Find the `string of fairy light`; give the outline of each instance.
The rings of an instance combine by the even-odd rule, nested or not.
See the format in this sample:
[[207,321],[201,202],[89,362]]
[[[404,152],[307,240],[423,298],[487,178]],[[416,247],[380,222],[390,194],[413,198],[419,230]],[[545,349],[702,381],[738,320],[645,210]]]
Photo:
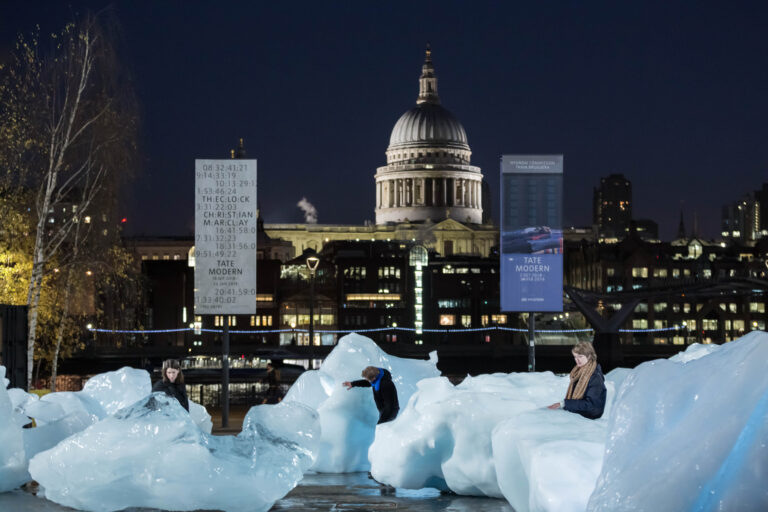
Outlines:
[[[224,334],[224,329],[193,328],[195,327],[168,329],[122,330],[90,327],[89,331],[97,333],[124,334],[138,334],[143,335],[177,333],[186,332]],[[498,326],[491,326],[478,328],[420,329],[425,333],[457,333],[497,331],[527,333],[530,329]],[[343,334],[358,333],[395,332],[415,332],[416,328],[397,326],[365,329],[333,330],[313,330],[319,334]],[[291,333],[308,333],[309,329],[295,328],[287,329],[255,330],[229,330],[229,334],[268,334]],[[684,325],[676,325],[671,327],[661,328],[639,329],[618,329],[619,333],[646,333],[680,331],[688,328]],[[590,333],[595,332],[591,327],[581,329],[535,329],[534,333],[551,334],[567,334]]]

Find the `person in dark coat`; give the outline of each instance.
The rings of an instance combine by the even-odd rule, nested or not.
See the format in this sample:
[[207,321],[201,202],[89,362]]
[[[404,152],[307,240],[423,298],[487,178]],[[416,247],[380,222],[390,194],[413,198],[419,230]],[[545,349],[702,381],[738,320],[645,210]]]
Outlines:
[[179,361],[174,359],[168,359],[163,362],[162,369],[162,379],[158,381],[153,385],[152,392],[163,392],[172,397],[176,398],[185,410],[189,411],[189,403],[184,382],[183,374],[181,370]]
[[605,386],[603,373],[600,366],[597,362],[596,352],[590,342],[580,342],[572,349],[572,354],[576,363],[570,374],[570,382],[566,396],[563,401],[548,406],[549,409],[555,409],[562,408],[570,412],[577,413],[589,419],[597,419],[601,417],[604,411],[607,391]]
[[342,385],[349,390],[353,387],[372,387],[374,400],[380,415],[377,424],[385,423],[395,419],[399,411],[399,405],[396,388],[392,380],[391,373],[386,369],[369,366],[362,371],[362,375],[363,379],[359,380],[342,382]]
[[271,363],[267,363],[266,368],[267,369],[266,380],[268,387],[266,394],[261,404],[277,404],[282,400],[283,396],[282,389],[280,385],[281,376],[280,374],[280,370],[275,368]]

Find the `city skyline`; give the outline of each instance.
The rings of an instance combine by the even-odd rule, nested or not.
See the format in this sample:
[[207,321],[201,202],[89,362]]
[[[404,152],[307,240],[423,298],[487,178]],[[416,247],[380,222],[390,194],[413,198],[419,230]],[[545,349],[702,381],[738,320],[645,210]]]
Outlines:
[[[593,189],[603,176],[620,172],[633,183],[633,216],[657,221],[662,240],[676,235],[682,200],[689,231],[696,211],[702,236],[719,237],[721,207],[758,188],[768,175],[762,147],[766,134],[768,72],[760,65],[768,45],[759,28],[768,20],[766,5],[755,3],[731,9],[711,1],[691,9],[682,4],[517,6],[473,5],[471,9],[458,2],[374,5],[291,5],[232,3],[221,5],[116,1],[111,9],[119,23],[123,62],[132,71],[141,108],[141,170],[127,201],[128,234],[187,234],[192,231],[194,158],[225,158],[243,137],[248,157],[259,160],[259,202],[267,223],[304,222],[297,203],[304,197],[317,208],[319,224],[360,224],[374,217],[376,167],[383,166],[390,133],[399,116],[415,105],[425,45],[431,43],[442,103],[465,126],[474,164],[480,167],[491,189],[493,218],[498,226],[499,159],[502,154],[564,154],[564,226],[591,225]],[[57,5],[34,2],[7,2],[2,8],[0,55],[8,53],[17,32],[29,33],[39,23],[43,34],[57,30],[77,12],[102,9],[108,2],[91,1]]]

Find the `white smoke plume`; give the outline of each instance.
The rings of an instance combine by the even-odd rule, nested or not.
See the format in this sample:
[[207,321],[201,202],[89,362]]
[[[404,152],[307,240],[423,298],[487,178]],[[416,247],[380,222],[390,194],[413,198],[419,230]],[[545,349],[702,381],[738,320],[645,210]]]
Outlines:
[[317,209],[305,198],[307,197],[303,197],[296,205],[304,211],[305,222],[311,224],[316,224],[318,220],[318,214]]

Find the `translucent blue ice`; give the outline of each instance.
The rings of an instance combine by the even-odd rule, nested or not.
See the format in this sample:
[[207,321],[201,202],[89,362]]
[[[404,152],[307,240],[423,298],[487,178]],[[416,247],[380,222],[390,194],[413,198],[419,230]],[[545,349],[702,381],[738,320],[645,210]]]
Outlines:
[[379,416],[369,388],[354,388],[346,391],[341,382],[361,379],[361,371],[368,366],[385,368],[390,371],[397,390],[399,404],[402,410],[416,389],[420,379],[439,376],[436,353],[432,353],[429,360],[404,359],[389,355],[371,340],[358,334],[350,334],[342,338],[323,363],[321,369],[304,372],[289,391],[283,401],[303,403],[316,410],[319,414],[322,431],[320,454],[313,470],[320,472],[336,473],[369,470],[368,449],[373,441]]
[[71,507],[89,511],[115,511],[130,507],[150,507],[172,510],[215,509],[229,511],[265,511],[294,487],[316,458],[319,430],[316,412],[297,403],[253,408],[246,419],[242,433],[237,436],[212,436],[201,431],[175,399],[161,393],[155,393],[68,438],[49,450],[36,455],[30,462],[29,470],[35,480],[39,482],[47,499]]

